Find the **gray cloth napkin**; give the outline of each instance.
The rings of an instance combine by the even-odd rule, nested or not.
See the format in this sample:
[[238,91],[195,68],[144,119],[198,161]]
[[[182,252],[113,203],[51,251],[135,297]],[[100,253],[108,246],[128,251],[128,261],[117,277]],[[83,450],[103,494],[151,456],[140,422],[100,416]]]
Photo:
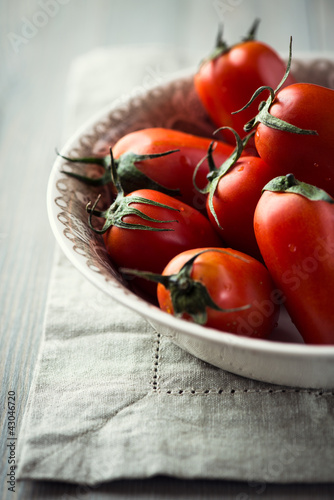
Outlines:
[[[334,400],[333,393],[282,387],[258,382],[234,375],[204,363],[182,350],[152,328],[144,319],[115,302],[85,280],[57,249],[50,286],[44,333],[38,362],[18,440],[19,479],[43,479],[92,485],[120,478],[144,478],[163,474],[183,478],[225,479],[257,482],[260,486],[272,482],[331,482],[334,477]],[[65,130],[65,137],[103,105],[115,99],[121,99],[135,91],[142,91],[148,83],[147,76],[164,79],[174,71],[198,60],[193,55],[177,53],[157,47],[128,48],[113,50],[101,49],[81,58],[74,64],[70,75]]]

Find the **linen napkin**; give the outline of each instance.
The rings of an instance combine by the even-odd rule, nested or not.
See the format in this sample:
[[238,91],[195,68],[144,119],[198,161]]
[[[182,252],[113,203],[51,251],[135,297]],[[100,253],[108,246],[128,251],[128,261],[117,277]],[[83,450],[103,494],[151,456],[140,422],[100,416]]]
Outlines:
[[[160,475],[188,478],[240,480],[260,483],[331,482],[334,476],[334,392],[328,391],[294,389],[250,380],[218,369],[188,354],[156,331],[140,316],[118,304],[84,279],[57,248],[51,278],[43,339],[26,410],[19,434],[19,479],[52,480],[91,485],[122,478],[144,478]],[[164,79],[176,70],[196,62],[198,55],[182,53],[159,47],[128,47],[115,49],[100,49],[78,59],[71,68],[66,106],[65,137],[93,113],[106,104],[141,91],[154,79]]]

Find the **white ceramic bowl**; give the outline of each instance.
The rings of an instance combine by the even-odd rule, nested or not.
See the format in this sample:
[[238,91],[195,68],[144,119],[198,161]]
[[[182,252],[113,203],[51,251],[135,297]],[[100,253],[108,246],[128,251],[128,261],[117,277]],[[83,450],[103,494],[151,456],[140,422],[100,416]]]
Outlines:
[[[62,158],[57,157],[50,176],[47,197],[49,219],[56,238],[65,254],[86,278],[108,295],[146,318],[158,331],[195,356],[209,363],[239,375],[271,383],[306,388],[317,388],[329,390],[334,388],[334,346],[316,346],[304,345],[283,309],[278,327],[269,341],[241,337],[200,326],[168,315],[131,292],[110,262],[101,237],[90,230],[87,225],[87,213],[85,209],[87,201],[96,199],[97,191],[84,185],[80,182],[61,173],[68,165]],[[158,126],[177,129],[209,136],[214,129],[198,100],[192,84],[192,74],[188,73],[149,90],[145,94],[130,100],[123,105],[107,109],[84,125],[66,145],[62,151],[63,156],[89,156],[104,142],[111,146],[126,133],[143,128]],[[294,60],[292,68],[298,80],[316,83],[334,88],[334,63],[327,59],[311,61]]]

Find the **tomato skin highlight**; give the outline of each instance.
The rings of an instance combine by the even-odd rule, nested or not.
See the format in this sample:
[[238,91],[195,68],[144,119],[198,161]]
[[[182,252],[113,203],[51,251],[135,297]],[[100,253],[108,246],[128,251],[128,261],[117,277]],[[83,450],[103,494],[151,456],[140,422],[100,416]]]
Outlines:
[[[132,192],[126,197],[138,196],[164,204],[179,211],[138,203],[134,203],[129,206],[138,209],[145,214],[160,220],[175,220],[176,222],[159,223],[143,220],[137,214],[125,215],[122,220],[128,223],[145,224],[151,227],[174,229],[169,231],[156,231],[122,228],[115,226],[111,226],[104,235],[105,246],[111,258],[117,267],[129,268],[157,273],[161,273],[169,261],[176,255],[185,250],[203,245],[223,247],[224,243],[217,234],[207,218],[195,209],[165,194],[152,190],[143,189]],[[156,285],[141,279],[136,280],[139,286],[154,295],[156,290]]]
[[[200,211],[205,211],[206,196],[198,192],[194,187],[192,177],[196,166],[205,156],[212,139],[170,129],[156,127],[138,130],[125,135],[112,147],[113,155],[116,160],[121,156],[129,152],[142,155],[163,153],[170,150],[179,150],[179,151],[163,157],[136,162],[136,168],[155,181],[165,187],[171,189],[180,189],[180,194],[177,198]],[[221,163],[232,153],[234,147],[217,139],[215,149],[218,159]],[[198,187],[204,187],[209,168],[206,160],[198,170]],[[101,144],[98,151],[99,155],[107,155],[108,151],[105,144]],[[119,173],[121,182],[124,185],[123,175]]]
[[[251,308],[232,312],[221,312],[208,307],[207,312],[208,319],[205,326],[238,335],[259,338],[267,338],[278,321],[279,309],[278,304],[272,300],[274,287],[272,280],[266,268],[260,262],[245,254],[229,248],[224,249],[227,253],[216,252],[214,247],[212,252],[207,252],[198,256],[194,262],[190,278],[202,282],[206,287],[213,301],[221,308],[237,308],[250,304]],[[172,259],[163,271],[164,276],[177,273],[180,269],[191,257],[206,248],[198,248],[183,252]],[[170,293],[163,285],[159,283],[157,292],[160,308],[170,314],[174,314]],[[183,319],[190,320],[190,316],[182,315]]]
[[[204,62],[194,77],[195,88],[202,103],[212,120],[218,127],[225,126],[232,127],[242,137],[246,136],[243,128],[246,122],[250,120],[256,113],[258,105],[262,99],[258,98],[250,107],[241,113],[232,115],[231,113],[241,109],[259,87],[264,86],[269,86],[275,89],[279,83],[285,71],[285,63],[275,51],[267,44],[254,40],[241,43],[236,45],[215,59]],[[284,85],[290,85],[296,81],[291,73]],[[227,135],[226,141],[231,140]]]
[[300,180],[323,189],[334,197],[334,124],[333,120],[334,108],[334,90],[313,84],[299,83],[287,87],[278,92],[270,108],[270,114],[300,128],[316,131],[318,135],[301,135],[284,131],[272,129],[261,123],[257,125],[255,136],[255,144],[260,157],[282,175],[292,173]]
[[285,305],[293,322],[304,339],[305,343],[312,344],[334,344],[334,310],[333,306],[334,284],[334,206],[324,201],[311,201],[297,194],[264,191],[256,209],[254,219],[254,228],[258,244],[262,254],[264,261],[274,280],[285,296]]
[[209,200],[207,200],[207,210],[208,216],[212,224],[228,246],[252,256],[258,260],[262,260],[255,236],[253,224],[254,212],[261,195],[262,188],[274,177],[274,172],[272,168],[260,158],[256,157],[245,157],[239,159],[232,167],[219,181],[212,200],[214,209],[221,227],[219,227],[209,207]]

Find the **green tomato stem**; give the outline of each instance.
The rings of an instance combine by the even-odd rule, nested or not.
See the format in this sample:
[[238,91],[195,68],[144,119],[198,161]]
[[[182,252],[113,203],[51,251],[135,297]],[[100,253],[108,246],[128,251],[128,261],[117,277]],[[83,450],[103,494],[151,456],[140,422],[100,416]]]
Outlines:
[[261,21],[260,18],[256,18],[253,23],[248,33],[242,40],[244,42],[253,41],[255,40],[257,35],[258,27]]
[[[193,184],[198,191],[203,194],[209,194],[208,201],[209,209],[215,220],[218,226],[222,230],[221,226],[213,205],[213,198],[220,180],[225,175],[226,175],[239,159],[244,149],[253,133],[251,133],[242,140],[236,131],[229,127],[225,126],[216,130],[215,133],[222,130],[230,130],[234,135],[236,142],[236,146],[231,154],[222,164],[219,168],[216,168],[213,157],[214,145],[213,141],[210,143],[207,154],[199,163],[194,170],[193,179]],[[202,163],[207,159],[209,167],[209,172],[207,176],[208,184],[202,189],[199,188],[196,182],[196,178],[198,170]]]
[[[111,226],[116,226],[120,228],[131,229],[135,229],[155,231],[172,231],[172,228],[160,227],[152,227],[148,225],[136,223],[135,224],[124,222],[123,218],[127,215],[135,215],[144,220],[161,224],[179,222],[176,220],[161,220],[153,218],[138,209],[131,206],[132,203],[137,203],[164,208],[174,211],[180,211],[177,209],[161,203],[138,196],[130,195],[126,197],[117,171],[116,164],[114,160],[111,147],[110,149],[111,164],[111,179],[118,193],[113,203],[104,211],[97,210],[96,207],[100,199],[100,194],[91,208],[91,201],[87,204],[86,209],[89,214],[88,223],[89,227],[95,232],[101,234],[105,233]],[[92,215],[104,218],[105,222],[101,230],[93,226]]]
[[262,101],[259,106],[258,113],[256,116],[245,124],[244,129],[247,133],[255,128],[260,122],[270,128],[274,129],[302,135],[317,135],[317,132],[313,130],[303,129],[295,126],[270,114],[270,108],[274,101],[277,94],[285,82],[290,72],[292,56],[292,37],[290,37],[289,52],[289,56],[287,66],[283,77],[275,90],[268,86],[263,86],[257,89],[247,104],[240,109],[231,113],[234,114],[238,113],[248,108],[259,95],[265,90],[269,91],[269,96],[266,101]]
[[[172,196],[180,196],[181,193],[179,189],[168,188],[155,181],[143,173],[136,167],[136,163],[143,161],[151,160],[169,155],[178,152],[179,149],[165,151],[161,153],[149,154],[138,154],[130,152],[124,153],[117,160],[113,159],[118,171],[118,175],[121,180],[123,188],[127,193],[138,189],[144,188],[156,190]],[[61,173],[85,183],[85,184],[97,187],[106,185],[112,182],[111,164],[108,156],[103,158],[93,157],[73,158],[64,156],[57,152],[58,155],[70,163],[93,164],[102,166],[104,170],[103,175],[97,178],[93,178],[72,172],[62,170]]]

